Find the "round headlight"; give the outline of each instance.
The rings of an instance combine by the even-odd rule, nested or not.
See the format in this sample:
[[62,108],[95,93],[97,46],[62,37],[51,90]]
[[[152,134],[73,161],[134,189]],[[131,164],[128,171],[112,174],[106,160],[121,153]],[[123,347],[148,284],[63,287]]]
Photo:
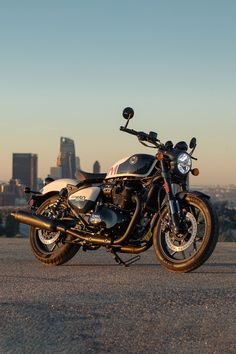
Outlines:
[[190,171],[192,164],[191,158],[189,154],[185,153],[180,153],[177,158],[177,165],[178,171],[182,174],[186,174]]

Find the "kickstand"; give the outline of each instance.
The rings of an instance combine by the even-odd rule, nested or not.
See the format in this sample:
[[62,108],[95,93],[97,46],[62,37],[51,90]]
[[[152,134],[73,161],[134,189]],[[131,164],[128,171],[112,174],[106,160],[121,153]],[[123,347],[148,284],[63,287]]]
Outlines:
[[126,261],[123,261],[121,257],[120,257],[114,250],[110,252],[114,255],[114,257],[115,261],[120,265],[125,265],[123,266],[127,267],[140,259],[141,257],[138,255],[131,258]]

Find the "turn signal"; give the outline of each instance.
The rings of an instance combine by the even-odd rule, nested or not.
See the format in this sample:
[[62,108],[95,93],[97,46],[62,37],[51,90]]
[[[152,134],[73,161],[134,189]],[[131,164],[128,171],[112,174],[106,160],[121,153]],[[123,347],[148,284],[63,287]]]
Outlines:
[[191,170],[192,175],[197,176],[198,176],[200,172],[198,168],[195,168]]
[[158,152],[156,155],[156,159],[160,161],[164,159],[164,156],[162,152]]

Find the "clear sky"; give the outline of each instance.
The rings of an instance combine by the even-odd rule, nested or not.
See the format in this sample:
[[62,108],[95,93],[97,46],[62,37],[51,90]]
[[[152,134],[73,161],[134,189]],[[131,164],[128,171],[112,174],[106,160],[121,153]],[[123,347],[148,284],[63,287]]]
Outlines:
[[236,1],[232,0],[62,0],[0,0],[0,180],[8,180],[12,175],[12,152],[28,152],[37,153],[39,158],[39,177],[45,177],[49,172],[50,166],[55,166],[58,153],[60,136],[71,137],[75,142],[77,155],[80,156],[82,169],[91,171],[93,162],[98,159],[104,171],[121,158],[137,152],[154,153],[140,146],[135,138],[119,131],[119,127],[123,122],[121,113],[124,106],[133,106],[136,115],[129,126],[135,129],[148,131],[155,130],[162,141],[171,139],[175,142],[196,136],[198,143],[195,155],[199,159],[194,165],[200,169],[200,176],[193,179],[192,184],[236,184],[236,150],[235,146],[236,120]]

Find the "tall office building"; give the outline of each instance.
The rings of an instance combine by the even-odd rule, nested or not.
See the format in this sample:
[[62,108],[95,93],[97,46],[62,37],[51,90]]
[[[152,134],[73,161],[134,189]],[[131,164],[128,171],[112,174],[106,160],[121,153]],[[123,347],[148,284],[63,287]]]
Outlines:
[[35,154],[29,153],[13,153],[12,174],[12,179],[18,179],[24,185],[31,188],[33,190],[37,190],[38,158],[39,157]]
[[80,157],[77,156],[76,159],[76,170],[79,169],[80,171],[81,167],[80,160]]
[[61,167],[61,174],[62,178],[75,178],[76,167],[76,163],[75,152],[74,142],[71,138],[61,137],[60,140],[60,152],[57,161],[57,167]]
[[93,173],[100,173],[101,168],[100,167],[100,163],[97,161],[95,161],[93,165]]

